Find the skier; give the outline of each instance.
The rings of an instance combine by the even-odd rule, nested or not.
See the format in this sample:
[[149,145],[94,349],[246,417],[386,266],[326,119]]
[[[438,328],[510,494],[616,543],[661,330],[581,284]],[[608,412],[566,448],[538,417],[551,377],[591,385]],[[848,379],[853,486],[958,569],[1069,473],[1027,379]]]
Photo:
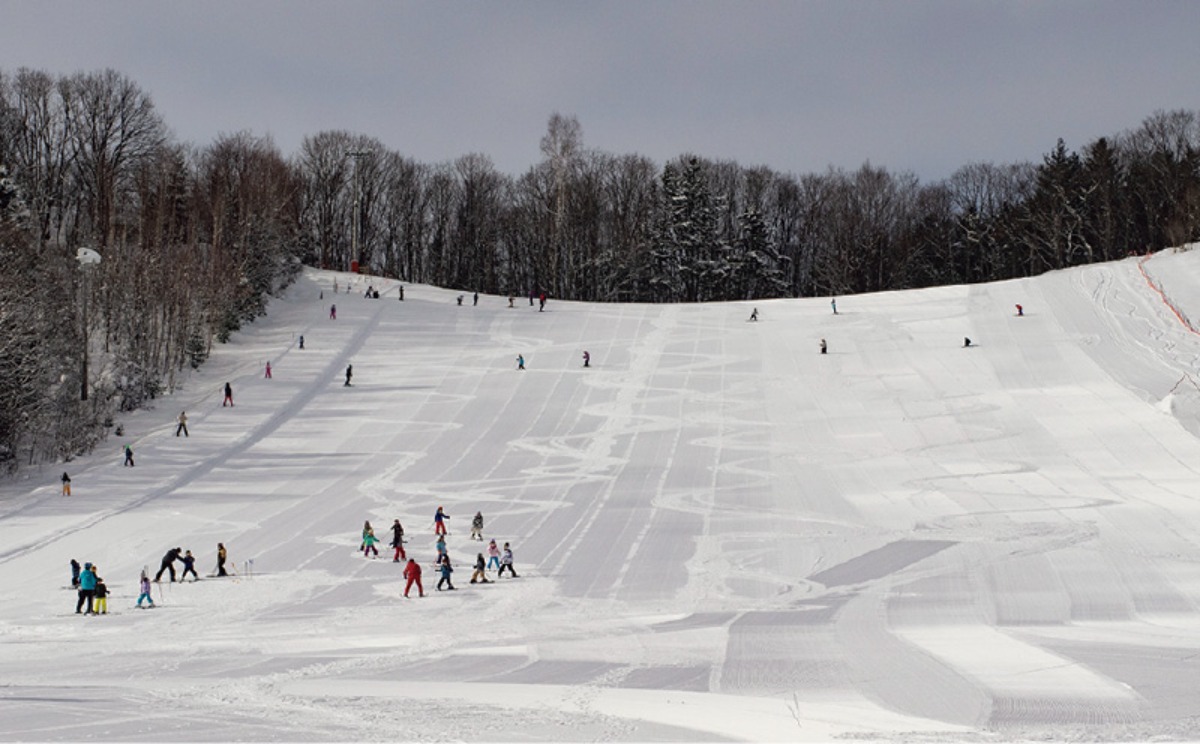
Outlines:
[[406,584],[403,597],[408,598],[410,589],[415,582],[418,589],[420,597],[423,597],[423,588],[421,582],[421,569],[419,564],[413,559],[409,559],[403,572],[403,575],[406,580]]
[[461,294],[457,296],[457,304],[458,306],[462,306],[463,299],[465,298]]
[[473,293],[473,306],[477,306],[479,297],[479,295],[477,291]]
[[513,555],[508,542],[505,542],[502,555],[500,559],[500,565],[498,577],[503,576],[503,571],[507,568],[514,579],[518,577],[513,567]]
[[231,384],[226,381],[224,388],[224,399],[222,405],[223,408],[227,405],[231,407],[234,405]]
[[500,565],[500,552],[495,539],[490,539],[488,547],[488,554],[489,556],[487,566],[489,569],[494,565],[498,572]]
[[352,372],[352,365],[348,363],[345,373],[345,379],[344,386],[351,386]]
[[163,558],[158,572],[155,577],[154,581],[159,582],[163,573],[169,570],[170,580],[172,582],[176,581],[176,575],[173,563],[179,559],[183,551],[179,546],[168,551]]
[[490,580],[486,579],[485,570],[485,560],[482,553],[479,553],[476,560],[472,577],[469,583],[473,584],[480,583],[491,583]]
[[448,590],[456,590],[451,581],[450,575],[453,571],[448,555],[443,554],[438,561],[441,577],[436,587],[438,591],[442,591],[443,583],[447,586]]
[[124,448],[124,453],[125,457],[123,466],[133,467],[135,466],[134,459],[134,454],[130,444],[126,444]]
[[513,309],[514,305],[514,296],[510,295],[508,297],[508,307]]
[[836,298],[831,298],[831,303],[832,313],[837,316],[838,312],[837,311]]
[[543,312],[546,302],[546,295],[544,292],[539,295],[539,312]]
[[963,343],[964,348],[969,347],[972,345],[972,341],[968,337],[964,337],[964,345]]
[[71,572],[71,586],[74,590],[79,588],[81,567],[78,561],[73,558],[70,560]]
[[96,614],[107,614],[107,603],[108,589],[103,579],[97,576],[95,590],[95,610]]
[[227,558],[227,552],[223,543],[218,543],[217,558],[217,570],[216,575],[219,577],[224,577],[228,576],[225,566]]
[[71,480],[67,472],[64,471],[61,477],[62,485],[62,496],[71,496]]
[[758,313],[757,308],[753,308],[749,320],[752,321],[757,321],[758,317]]
[[142,600],[148,600],[150,608],[154,607],[154,603],[151,594],[151,582],[145,570],[143,570],[140,575],[139,586],[140,593],[137,600],[137,607],[142,608]]
[[1017,313],[1017,316],[1023,316],[1023,306],[1019,303],[1015,305]]
[[175,436],[178,437],[181,432],[186,436],[184,437],[190,436],[187,427],[187,417],[185,411],[181,411],[181,413],[177,419],[178,424]]
[[826,341],[823,337],[820,341],[820,354],[827,354],[827,345]]
[[302,350],[305,348],[304,341],[304,336],[300,334],[298,341],[298,345],[300,350]]
[[443,535],[448,534],[444,522],[445,519],[449,519],[449,516],[444,514],[443,507],[439,506],[434,516],[434,522],[435,534]]
[[187,550],[185,554],[181,559],[184,565],[183,571],[180,577],[180,582],[185,581],[189,572],[193,575],[194,581],[198,581],[199,579],[194,567],[195,559],[190,550]]
[[332,304],[330,308],[330,316],[329,314],[330,319],[335,320],[337,316],[336,313],[336,304]]
[[369,520],[366,520],[362,529],[362,542],[360,545],[360,550],[365,550],[366,538],[368,534],[373,534],[373,529],[370,524]]
[[399,300],[402,301],[404,300],[404,289],[403,285],[399,285],[398,288],[398,292]]
[[392,526],[393,538],[391,545],[394,549],[394,557],[393,562],[399,562],[407,557],[403,548],[404,540],[403,541],[404,530],[399,520],[395,519]]
[[517,370],[525,370],[525,361],[523,355],[519,354],[517,358]]
[[439,535],[435,544],[435,548],[438,556],[438,561],[439,561],[448,555],[444,535]]
[[535,295],[535,291],[531,288],[529,295],[529,304],[531,307],[534,305]]
[[366,558],[372,551],[375,557],[378,557],[378,550],[375,546],[378,540],[374,534],[373,529],[368,528],[363,538],[363,553]]
[[272,379],[272,375],[271,366],[269,361],[267,361],[265,367],[265,379]]
[[471,534],[471,538],[474,540],[482,541],[483,519],[481,512],[477,512],[472,521]]
[[374,291],[373,286],[369,285],[368,286],[364,296],[365,298],[372,299]]
[[86,562],[80,577],[76,614],[80,614],[85,603],[87,604],[87,614],[92,614],[93,610],[93,600],[95,592],[96,582],[96,575],[92,563]]
[[590,355],[588,351],[584,350],[583,353],[583,366],[586,368],[590,366]]

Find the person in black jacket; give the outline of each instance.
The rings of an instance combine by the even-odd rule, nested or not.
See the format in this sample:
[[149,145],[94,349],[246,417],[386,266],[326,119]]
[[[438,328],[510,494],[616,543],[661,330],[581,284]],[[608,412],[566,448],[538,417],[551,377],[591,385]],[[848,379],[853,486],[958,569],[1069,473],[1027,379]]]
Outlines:
[[393,538],[391,545],[394,549],[394,562],[399,562],[406,559],[406,554],[403,547],[404,541],[404,530],[399,520],[395,519],[391,528],[393,533]]
[[176,575],[173,563],[179,559],[183,551],[178,547],[172,549],[163,557],[160,568],[155,577],[154,581],[159,582],[164,572],[169,570],[170,582],[176,582]]
[[184,565],[183,571],[180,577],[181,581],[186,580],[186,576],[190,572],[194,579],[198,581],[199,577],[194,568],[195,559],[190,550],[189,549],[181,559]]
[[486,563],[483,554],[479,553],[476,560],[472,577],[469,583],[473,584],[480,583],[491,583],[490,580],[486,579],[485,571]]

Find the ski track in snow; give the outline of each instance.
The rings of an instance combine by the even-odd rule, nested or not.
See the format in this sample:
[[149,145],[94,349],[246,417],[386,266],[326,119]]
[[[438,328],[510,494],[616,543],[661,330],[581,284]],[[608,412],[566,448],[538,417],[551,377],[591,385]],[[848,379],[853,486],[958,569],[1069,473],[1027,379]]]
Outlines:
[[[1200,340],[1178,318],[1200,317],[1200,253],[1164,254],[994,284],[846,297],[833,317],[826,298],[756,302],[761,320],[747,324],[748,303],[679,306],[549,303],[545,312],[482,295],[478,307],[455,305],[456,291],[409,285],[399,303],[394,282],[309,270],[263,318],[242,331],[172,396],[122,420],[127,435],[68,465],[76,495],[59,497],[53,466],[0,489],[0,576],[9,592],[0,612],[0,738],[11,740],[418,740],[683,741],[876,739],[918,741],[1022,739],[1117,740],[1200,738],[1200,641],[1200,384]],[[176,544],[194,551],[201,574],[210,573],[216,541],[227,544],[237,577],[155,586],[156,610],[133,610],[138,572]],[[113,591],[108,617],[74,616],[74,592],[63,590],[69,557],[97,563]],[[520,578],[469,585],[473,556],[487,545],[468,539],[474,511],[485,514],[485,536],[512,543]],[[389,544],[391,519],[405,523],[408,553],[424,565],[425,598],[407,598]],[[457,592],[435,591],[432,513],[446,507]],[[382,540],[378,559],[357,551],[364,518]],[[118,449],[132,440],[139,466],[122,469]],[[191,436],[175,438],[173,418],[187,409]],[[217,390],[231,380],[237,406],[223,410]],[[380,301],[361,297],[368,281],[381,290]],[[354,363],[354,386],[342,386],[342,370]]]

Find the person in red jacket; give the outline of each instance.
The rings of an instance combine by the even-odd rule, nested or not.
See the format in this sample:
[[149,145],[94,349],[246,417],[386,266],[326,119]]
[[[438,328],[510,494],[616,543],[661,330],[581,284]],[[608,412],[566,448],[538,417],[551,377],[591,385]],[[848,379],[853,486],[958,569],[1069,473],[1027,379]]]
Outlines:
[[421,569],[419,564],[413,559],[410,558],[403,572],[403,576],[408,580],[404,592],[404,597],[408,598],[411,587],[415,583],[418,589],[420,597],[423,597],[423,588],[421,582]]

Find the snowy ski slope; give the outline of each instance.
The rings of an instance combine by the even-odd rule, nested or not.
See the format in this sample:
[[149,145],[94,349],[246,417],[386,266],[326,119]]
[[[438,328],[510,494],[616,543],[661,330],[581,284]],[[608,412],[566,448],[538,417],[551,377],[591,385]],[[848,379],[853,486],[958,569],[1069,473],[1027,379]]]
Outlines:
[[[548,303],[546,311],[491,295],[456,306],[457,291],[410,285],[399,303],[395,283],[373,279],[383,298],[364,299],[365,277],[333,299],[350,276],[312,270],[158,408],[129,416],[103,452],[69,464],[75,496],[61,497],[54,466],[0,489],[0,740],[311,740],[626,741],[825,740],[839,735],[890,740],[1200,737],[1200,337],[1186,323],[1200,317],[1200,251],[1080,268],[1022,281],[839,298],[836,317],[827,298],[686,306]],[[157,587],[155,611],[133,610],[138,572],[176,545],[197,553],[202,575],[214,570],[216,542],[224,542],[240,576]],[[400,564],[357,553],[364,518],[387,544],[392,519],[400,518],[425,569],[426,598],[401,598]],[[482,509],[487,536],[512,543],[520,578],[471,587],[469,520]],[[96,563],[113,590],[108,617],[76,617],[67,564],[70,558]],[[449,515],[457,592],[434,592],[432,515],[439,504]],[[179,410],[188,411],[190,437],[173,436]],[[137,467],[122,468],[123,443],[133,443]],[[221,408],[221,386],[229,380],[237,406]]]

